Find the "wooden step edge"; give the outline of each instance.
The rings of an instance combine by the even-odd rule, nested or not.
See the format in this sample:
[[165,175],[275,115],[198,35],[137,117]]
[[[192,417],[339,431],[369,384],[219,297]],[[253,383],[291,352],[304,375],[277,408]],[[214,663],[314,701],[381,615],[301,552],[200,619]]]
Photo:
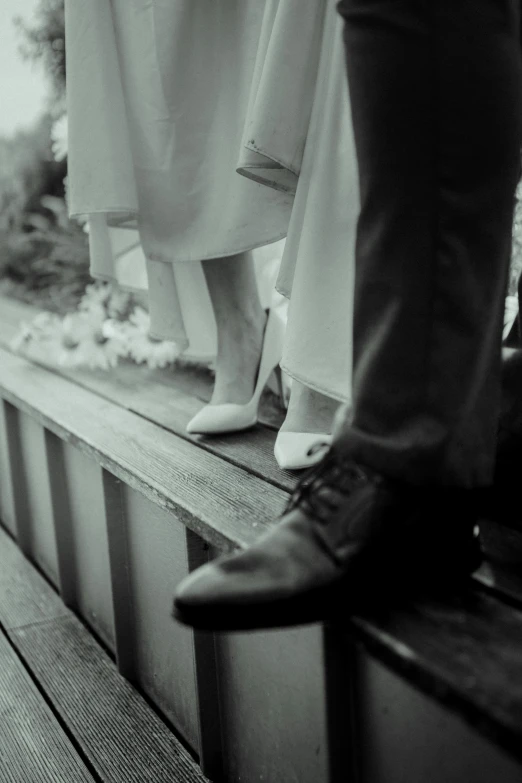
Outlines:
[[[135,413],[151,423],[156,424],[177,436],[194,443],[194,438],[185,433],[186,423],[194,411],[195,400],[172,386],[173,398],[167,417],[163,412],[162,406],[148,402],[146,393],[135,395],[127,388],[133,381],[128,376],[130,369],[135,369],[140,373],[139,368],[118,368],[114,377],[100,377],[96,374],[40,365],[45,369]],[[273,459],[258,455],[260,451],[272,450],[273,434],[261,427],[259,430],[234,436],[196,441],[198,446],[286,492],[292,492],[297,482],[297,476],[277,468]],[[500,563],[496,562],[476,576],[477,586],[496,591],[499,596],[509,601],[522,603],[522,579]],[[34,306],[0,296],[0,345],[9,351],[9,346],[21,323],[32,318],[41,311]],[[494,536],[499,541],[499,525],[483,519],[481,525],[484,535],[486,558],[491,561],[490,542]],[[519,541],[514,541],[514,531],[502,524],[503,533],[513,552],[520,551],[519,563],[522,564],[522,532],[518,536]],[[159,385],[152,378],[153,396],[155,400],[162,390],[155,388]],[[124,377],[123,382],[119,382],[118,369]],[[171,415],[174,411],[176,422],[172,422]]]
[[[0,350],[0,387],[2,394],[11,404],[24,410],[64,440],[96,458],[100,464],[126,483],[136,488],[162,507],[175,512],[184,524],[210,543],[222,549],[251,543],[276,515],[270,505],[283,498],[274,498],[274,488],[242,471],[234,473],[245,484],[238,504],[239,514],[222,522],[218,529],[215,525],[215,496],[211,491],[212,503],[206,503],[203,519],[201,513],[202,489],[213,472],[229,474],[232,467],[193,445],[165,433],[162,429],[107,401],[102,401],[93,394],[58,376]],[[383,630],[378,621],[372,620],[366,627],[363,636],[368,647],[378,650],[383,659],[390,662],[400,671],[406,658],[396,652],[404,642],[382,644]],[[190,476],[190,469],[198,469],[198,492],[196,496],[173,491],[157,480],[157,467],[166,468],[169,477],[174,476],[183,489]],[[135,427],[137,432],[133,442],[132,454],[140,454],[139,469],[128,460],[128,450],[121,445]],[[430,676],[430,689],[436,696],[440,684]],[[227,491],[221,501],[228,507],[231,494]],[[174,444],[176,448],[175,458],[168,452]],[[213,489],[218,492],[221,481],[214,482]],[[142,457],[149,450],[153,461]],[[422,670],[419,682],[422,688]]]
[[[22,324],[29,323],[38,315],[47,312],[34,305],[0,295],[0,346],[7,350],[12,350],[12,341],[17,335]],[[192,396],[196,398],[203,404],[211,399],[213,383],[206,368],[198,364],[186,365],[180,364],[176,371],[180,384],[179,393],[183,395],[182,388],[190,387]],[[276,405],[274,392],[267,392],[262,395],[259,411],[259,422],[274,438],[281,425],[284,418],[284,412]],[[79,376],[82,371],[43,364],[43,366],[56,372],[66,377],[74,379],[81,383]],[[166,370],[157,370],[163,382],[175,387]],[[143,372],[143,368],[133,365],[136,370]],[[292,476],[287,474],[285,478],[291,480]]]
[[[95,771],[105,781],[145,780],[152,779],[164,782],[203,783],[207,780],[188,751],[130,683],[119,674],[115,664],[78,618],[62,605],[62,612],[55,611],[61,601],[57,593],[18,549],[7,533],[0,529],[0,621],[5,635],[21,657],[37,683]],[[141,764],[143,776],[136,779]]]
[[219,550],[226,551],[253,543],[279,515],[288,497],[287,493],[187,441],[45,369],[0,349],[0,395],[7,403],[32,417],[63,441],[75,447],[97,461],[101,466],[166,510],[174,513],[183,524]]
[[[516,628],[517,635],[512,641],[513,651],[522,650],[522,613],[486,594],[477,593],[471,586],[466,595],[449,599],[417,601],[409,606],[382,612],[377,616],[372,613],[354,615],[341,627],[332,626],[336,633],[343,635],[349,644],[356,643],[380,663],[445,708],[452,711],[486,738],[501,748],[518,761],[522,763],[522,655],[515,655],[515,665],[504,669],[501,656],[495,663],[494,640],[499,629],[495,628],[495,613],[499,614],[499,627],[506,622]],[[484,637],[488,629],[493,652]],[[510,646],[504,637],[499,645]]]

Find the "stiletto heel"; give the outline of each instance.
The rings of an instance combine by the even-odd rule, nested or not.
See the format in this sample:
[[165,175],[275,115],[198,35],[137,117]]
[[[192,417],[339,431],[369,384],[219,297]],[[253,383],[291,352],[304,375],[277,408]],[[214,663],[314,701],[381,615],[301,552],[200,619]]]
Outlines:
[[281,359],[284,333],[284,324],[279,316],[275,311],[271,310],[268,315],[264,334],[260,360],[254,392],[250,401],[244,405],[232,403],[205,406],[189,422],[186,429],[189,434],[199,434],[203,435],[232,433],[247,429],[255,425],[257,421],[259,404],[262,393],[272,373],[278,366]]
[[276,380],[277,386],[279,399],[282,406],[286,411],[287,405],[283,380],[283,376],[282,371],[279,365],[273,370]]

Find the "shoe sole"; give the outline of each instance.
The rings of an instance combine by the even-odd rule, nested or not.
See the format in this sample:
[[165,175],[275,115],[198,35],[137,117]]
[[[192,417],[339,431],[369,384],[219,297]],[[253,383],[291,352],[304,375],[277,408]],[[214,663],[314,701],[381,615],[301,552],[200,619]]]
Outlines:
[[470,575],[482,564],[483,558],[479,549],[473,549],[455,570],[445,564],[435,573],[411,573],[403,579],[393,579],[392,575],[384,576],[386,583],[385,597],[378,588],[379,581],[375,577],[365,585],[359,585],[355,592],[353,582],[337,583],[305,597],[301,595],[295,598],[254,606],[250,604],[221,607],[185,606],[174,603],[172,613],[174,619],[184,625],[199,631],[232,633],[296,627],[319,623],[337,623],[347,619],[352,614],[374,609],[381,609],[416,598],[443,596],[465,587],[469,582]]

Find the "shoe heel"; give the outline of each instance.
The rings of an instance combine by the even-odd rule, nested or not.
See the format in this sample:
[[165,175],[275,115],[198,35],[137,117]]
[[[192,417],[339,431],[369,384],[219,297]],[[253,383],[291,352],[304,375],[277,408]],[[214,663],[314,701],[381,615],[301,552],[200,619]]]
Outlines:
[[[284,332],[284,324],[280,317],[273,311],[269,311],[268,318],[266,323],[262,349],[254,393],[250,401],[245,404],[233,404],[207,405],[188,422],[186,430],[189,434],[208,435],[223,434],[229,432],[237,432],[255,426],[259,404],[262,393],[273,371],[279,370],[279,362],[281,361]],[[279,387],[281,395],[283,388],[282,378]]]
[[286,411],[288,406],[285,391],[283,380],[283,376],[282,371],[279,365],[273,371],[276,381],[279,400],[282,407]]
[[[272,309],[269,313],[264,335],[263,346],[255,389],[252,401],[257,407],[263,391],[272,373],[280,370],[279,365],[282,357],[282,353],[284,333],[284,325],[278,314],[276,314]],[[281,378],[281,386],[277,387],[281,390],[282,382]]]

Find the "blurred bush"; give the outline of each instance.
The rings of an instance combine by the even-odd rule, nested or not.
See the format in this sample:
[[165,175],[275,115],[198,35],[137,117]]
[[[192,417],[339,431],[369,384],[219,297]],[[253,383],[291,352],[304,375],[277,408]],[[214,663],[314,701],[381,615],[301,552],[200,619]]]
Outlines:
[[14,23],[21,40],[21,56],[41,64],[50,80],[49,110],[31,129],[18,132],[10,138],[0,138],[0,286],[0,290],[28,301],[38,300],[38,305],[64,312],[76,306],[90,281],[87,237],[82,227],[68,219],[65,199],[66,157],[56,160],[53,154],[53,129],[63,118],[65,103],[65,55],[64,0],[41,0],[31,27],[19,18]]
[[50,97],[50,106],[53,112],[62,112],[64,108],[65,84],[66,72],[64,0],[41,0],[35,12],[35,21],[30,25],[21,17],[16,17],[14,23],[20,35],[21,40],[20,49],[21,55],[26,59],[41,63],[49,78],[51,90]]

